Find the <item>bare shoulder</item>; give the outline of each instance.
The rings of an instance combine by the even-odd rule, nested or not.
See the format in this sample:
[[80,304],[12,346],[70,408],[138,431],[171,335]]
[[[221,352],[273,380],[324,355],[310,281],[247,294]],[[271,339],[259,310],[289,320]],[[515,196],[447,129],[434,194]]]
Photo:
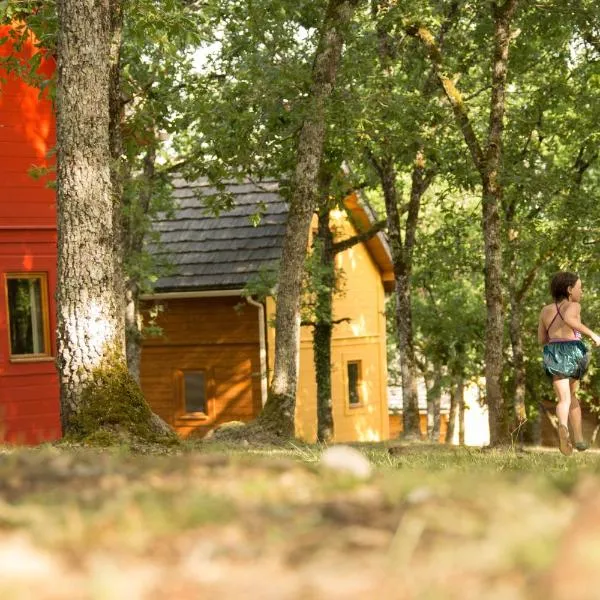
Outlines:
[[564,312],[570,314],[579,315],[580,313],[581,308],[579,303],[577,302],[566,302],[565,305]]

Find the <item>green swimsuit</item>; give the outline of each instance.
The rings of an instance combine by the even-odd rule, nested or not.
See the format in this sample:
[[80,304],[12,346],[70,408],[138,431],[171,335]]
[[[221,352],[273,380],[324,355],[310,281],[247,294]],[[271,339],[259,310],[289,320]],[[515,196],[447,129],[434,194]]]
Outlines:
[[[590,356],[587,348],[581,340],[581,332],[574,330],[575,339],[550,338],[548,343],[543,347],[543,363],[546,374],[550,377],[556,377],[560,379],[570,378],[575,379],[581,379],[585,373],[589,364]],[[556,305],[557,312],[547,329],[547,335],[552,325],[558,316],[564,321],[558,303]]]

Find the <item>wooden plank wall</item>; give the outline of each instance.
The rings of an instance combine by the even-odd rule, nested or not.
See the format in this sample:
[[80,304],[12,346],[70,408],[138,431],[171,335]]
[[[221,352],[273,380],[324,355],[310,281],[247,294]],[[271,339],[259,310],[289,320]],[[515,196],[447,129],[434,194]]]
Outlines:
[[55,347],[54,335],[51,335],[52,357],[31,362],[10,362],[10,354],[6,299],[5,273],[32,272],[45,272],[48,277],[48,291],[50,331],[54,332],[56,327],[54,294],[56,285],[56,231],[4,231],[0,230],[0,284],[2,288],[0,296],[0,441],[34,444],[59,438],[61,434],[58,378],[54,361]]
[[[0,70],[0,358],[0,441],[34,444],[59,438],[61,434],[58,379],[53,356],[29,362],[10,361],[5,278],[6,273],[42,272],[47,274],[50,324],[52,351],[54,355],[56,264],[56,213],[55,192],[46,185],[48,177],[36,180],[28,174],[32,166],[51,166],[53,159],[47,154],[55,146],[55,132],[52,106],[47,94],[41,96],[39,90]],[[26,58],[36,51],[30,41],[16,54]],[[48,77],[54,68],[53,59],[42,61],[41,71]],[[9,42],[0,46],[0,56],[15,55]],[[0,27],[0,38],[8,35],[8,27]]]
[[[56,228],[56,215],[55,192],[45,185],[52,174],[37,180],[28,175],[31,167],[51,167],[55,159],[48,154],[55,147],[55,123],[52,105],[47,91],[41,94],[40,90],[30,86],[12,74],[8,74],[0,70],[0,226],[11,226]],[[24,61],[36,51],[32,42],[26,43],[16,55],[9,42],[0,46],[0,56],[17,55]],[[40,73],[49,79],[55,67],[53,59],[42,60]],[[9,26],[0,27],[0,37],[8,36]]]
[[[154,411],[170,424],[184,437],[191,435],[201,436],[217,425],[231,420],[248,421],[258,416],[261,406],[258,310],[239,297],[173,299],[159,301],[163,308],[157,319],[157,325],[162,328],[162,336],[145,338],[142,349],[141,384],[146,398]],[[182,414],[178,402],[176,374],[178,370],[204,370],[208,377],[208,415],[204,418],[191,418]],[[146,303],[145,310],[151,309],[152,303]]]

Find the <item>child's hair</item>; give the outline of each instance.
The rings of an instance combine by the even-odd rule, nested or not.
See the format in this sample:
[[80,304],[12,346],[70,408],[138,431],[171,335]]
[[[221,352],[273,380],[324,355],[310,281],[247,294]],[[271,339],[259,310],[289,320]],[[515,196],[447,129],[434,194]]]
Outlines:
[[569,298],[569,293],[568,288],[574,286],[579,279],[579,277],[576,273],[568,272],[557,272],[552,278],[550,285],[550,289],[552,296],[556,302]]

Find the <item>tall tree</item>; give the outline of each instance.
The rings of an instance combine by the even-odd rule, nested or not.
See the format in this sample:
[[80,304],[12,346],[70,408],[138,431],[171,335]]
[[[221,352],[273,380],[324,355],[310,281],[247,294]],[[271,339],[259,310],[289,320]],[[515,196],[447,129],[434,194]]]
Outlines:
[[259,418],[261,424],[286,436],[293,436],[295,431],[295,409],[299,355],[300,311],[301,283],[308,243],[310,223],[315,209],[318,193],[318,178],[326,132],[326,106],[334,85],[337,71],[340,63],[345,34],[359,0],[330,0],[326,9],[312,71],[312,82],[305,114],[298,140],[296,165],[293,179],[288,218],[282,253],[276,311],[276,326],[274,372],[267,402]]
[[112,17],[120,11],[119,0],[59,0],[57,5],[59,25],[57,49],[58,59],[58,76],[56,94],[57,126],[57,158],[58,220],[57,357],[61,388],[61,416],[64,429],[68,429],[70,417],[80,409],[80,394],[86,382],[105,359],[113,355],[123,360],[125,350],[123,298],[121,291],[121,274],[115,250],[118,233],[115,224],[115,193],[111,176],[110,97],[113,42],[118,35],[119,22]]
[[519,0],[506,0],[502,3],[490,2],[493,32],[490,45],[492,50],[491,69],[491,90],[487,136],[486,142],[482,144],[468,112],[463,96],[450,76],[445,72],[442,54],[432,35],[426,27],[415,25],[407,28],[407,33],[418,38],[425,46],[439,82],[453,110],[457,124],[461,130],[475,166],[480,176],[482,188],[482,225],[485,247],[485,292],[487,313],[485,359],[486,395],[489,411],[490,443],[494,445],[508,440],[507,418],[502,386],[503,368],[503,342],[504,328],[502,286],[502,247],[500,209],[502,201],[502,153],[508,60],[512,22]]

